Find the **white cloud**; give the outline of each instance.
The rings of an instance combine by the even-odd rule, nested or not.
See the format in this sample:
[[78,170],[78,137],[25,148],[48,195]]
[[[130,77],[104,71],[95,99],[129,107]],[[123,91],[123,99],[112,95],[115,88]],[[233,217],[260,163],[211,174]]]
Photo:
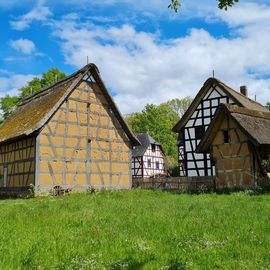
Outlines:
[[0,86],[1,84],[0,97],[1,97],[7,94],[12,95],[14,95],[18,93],[18,89],[19,89],[27,84],[26,83],[32,80],[36,75],[30,74],[18,74],[4,70],[0,70]]
[[[153,103],[157,104],[176,97],[181,98],[189,95],[194,96],[214,69],[217,77],[237,89],[244,84],[248,85],[251,97],[257,94],[257,99],[263,103],[270,99],[270,48],[269,44],[270,40],[270,6],[265,4],[240,3],[226,12],[219,11],[216,4],[211,0],[206,0],[202,6],[198,0],[190,1],[185,0],[183,6],[179,18],[187,16],[207,17],[210,22],[222,21],[230,27],[230,37],[215,37],[203,29],[191,29],[183,38],[182,29],[179,29],[179,38],[165,40],[157,33],[138,32],[131,24],[125,24],[119,27],[104,27],[85,22],[75,13],[68,14],[60,21],[50,21],[55,36],[61,40],[61,48],[67,63],[79,68],[86,64],[87,55],[91,61],[97,64],[106,83],[115,94],[115,99],[123,113],[127,113],[139,110],[147,103]],[[20,30],[26,29],[34,21],[46,21],[52,14],[48,7],[45,7],[43,2],[39,2],[38,6],[31,11],[11,23],[14,28]],[[119,3],[130,4],[133,9],[142,10],[146,12],[169,13],[167,9],[167,2],[163,0],[155,0],[138,2],[129,0],[106,0],[101,3],[107,5],[113,5]],[[69,5],[89,5],[89,1],[83,0],[70,0]],[[35,49],[20,45],[20,50],[26,54]],[[88,17],[91,21],[110,20],[102,17]],[[90,4],[97,5],[102,2],[94,0]],[[52,1],[48,0],[47,5],[52,7]]]
[[[216,38],[203,29],[193,29],[184,37],[167,40],[161,39],[158,33],[154,34],[136,31],[132,25],[124,25],[120,27],[98,27],[92,24],[80,23],[73,19],[56,22],[54,34],[62,40],[62,50],[67,63],[79,68],[86,64],[87,57],[99,66],[102,75],[110,89],[115,93],[115,99],[123,113],[127,113],[139,110],[147,103],[153,103],[157,104],[176,97],[195,96],[204,81],[212,74],[214,68],[216,76],[236,89],[241,85],[248,85],[251,98],[256,94],[258,100],[265,104],[270,98],[270,62],[270,50],[269,21],[268,12],[263,13],[263,20],[254,16],[248,22],[243,19],[255,9],[263,11],[266,7],[254,4],[240,5],[234,7],[234,13],[217,13],[215,20],[222,20],[234,27],[231,31],[232,36],[228,38]],[[237,26],[235,17],[239,17],[241,22]]]
[[12,48],[24,54],[28,54],[27,55],[31,54],[36,51],[36,49],[35,45],[31,40],[27,39],[20,38],[20,39],[15,40],[11,40],[9,43]]
[[24,30],[30,27],[30,24],[34,21],[38,21],[43,22],[47,20],[52,14],[49,8],[45,6],[43,6],[43,1],[39,1],[38,5],[29,12],[21,16],[20,16],[14,20],[10,21],[10,24],[13,29],[21,31],[22,30]]
[[269,22],[270,16],[270,9],[269,5],[263,4],[259,5],[255,3],[250,3],[246,2],[248,3],[242,3],[238,5],[240,6],[235,6],[234,8],[230,9],[230,12],[219,11],[217,12],[219,17],[228,24],[233,27],[242,26],[248,26],[256,24],[266,23]]

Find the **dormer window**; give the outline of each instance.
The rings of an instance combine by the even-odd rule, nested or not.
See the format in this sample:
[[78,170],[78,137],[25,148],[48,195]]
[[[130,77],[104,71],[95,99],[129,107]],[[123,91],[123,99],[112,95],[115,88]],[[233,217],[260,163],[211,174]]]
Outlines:
[[156,150],[156,145],[155,144],[151,144],[152,153],[153,152],[157,151]]

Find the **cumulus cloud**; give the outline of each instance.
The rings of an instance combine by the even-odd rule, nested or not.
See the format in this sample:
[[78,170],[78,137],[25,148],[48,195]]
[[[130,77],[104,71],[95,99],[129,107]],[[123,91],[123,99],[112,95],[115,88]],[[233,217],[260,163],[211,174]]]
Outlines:
[[248,3],[242,3],[241,5],[231,9],[230,12],[226,12],[218,11],[217,14],[219,18],[233,27],[244,26],[248,26],[256,24],[256,25],[261,24],[268,23],[270,18],[270,10],[269,5],[263,4],[259,5],[255,3],[250,3],[246,2]]
[[[262,11],[266,10],[265,6],[253,4],[239,5],[234,8],[234,13],[215,13],[215,19],[224,21],[231,26],[231,35],[228,39],[224,37],[218,38],[213,36],[204,29],[191,29],[187,35],[179,38],[163,40],[158,33],[139,32],[131,25],[123,25],[119,27],[98,27],[90,23],[81,23],[73,19],[56,22],[54,34],[62,40],[62,51],[68,64],[81,68],[86,62],[87,57],[99,66],[101,73],[107,84],[115,94],[114,98],[124,113],[140,110],[147,103],[159,103],[176,97],[181,98],[189,95],[194,96],[207,78],[211,76],[213,68],[217,77],[218,77],[233,87],[238,89],[240,85],[247,84],[251,97],[257,96],[257,99],[263,103],[270,99],[270,66],[269,27],[270,18],[267,12],[263,13],[263,19],[254,16],[248,20],[244,18],[253,12],[254,8]],[[242,19],[236,24],[238,17]]]
[[20,39],[15,40],[11,40],[9,43],[12,48],[22,53],[27,55],[31,54],[36,51],[36,49],[35,45],[31,40],[27,39],[20,38]]
[[1,97],[7,94],[12,95],[17,94],[18,89],[19,89],[27,84],[26,83],[32,80],[35,75],[31,74],[18,74],[4,70],[0,70],[0,86],[1,84],[0,97]]
[[47,20],[52,14],[49,8],[43,5],[43,1],[39,1],[38,5],[35,7],[29,12],[21,16],[20,16],[14,20],[10,21],[10,24],[13,29],[21,31],[26,29],[29,28],[32,22],[35,21],[43,22]]
[[[138,31],[131,23],[108,27],[95,25],[92,21],[109,20],[105,18],[88,16],[92,23],[81,19],[75,12],[62,17],[62,20],[50,20],[54,36],[61,41],[60,46],[65,59],[66,63],[79,68],[86,64],[87,57],[99,66],[102,76],[112,92],[116,101],[123,113],[128,113],[141,110],[146,103],[153,103],[157,104],[176,97],[194,96],[214,69],[216,76],[236,89],[241,85],[246,84],[249,88],[249,93],[252,98],[256,95],[258,100],[263,103],[270,100],[270,58],[269,34],[270,28],[270,5],[247,2],[238,4],[227,12],[219,11],[213,0],[205,0],[203,5],[197,0],[192,1],[184,1],[180,15],[175,15],[174,19],[192,17],[206,17],[208,22],[224,22],[230,29],[229,37],[217,37],[212,35],[204,29],[192,28],[185,36],[181,33],[178,38],[164,39],[159,32],[153,33]],[[155,12],[159,15],[163,12],[169,14],[166,1],[160,0],[142,1],[139,5],[137,1],[125,0],[117,1],[113,0],[99,1],[93,0],[91,4],[115,5],[120,3],[128,5],[135,10],[143,10],[147,12]],[[44,2],[39,2],[38,6],[10,23],[17,30],[27,29],[33,21],[45,21],[52,15],[50,9],[44,6]],[[82,0],[70,0],[68,5],[88,5],[90,1]],[[26,54],[30,51],[21,45],[20,50]],[[52,7],[52,1],[48,0],[45,5]]]

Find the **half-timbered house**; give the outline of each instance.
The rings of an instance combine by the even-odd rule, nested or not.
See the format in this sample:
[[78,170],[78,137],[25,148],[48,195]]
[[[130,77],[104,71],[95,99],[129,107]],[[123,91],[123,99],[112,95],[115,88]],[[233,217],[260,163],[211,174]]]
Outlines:
[[214,115],[217,108],[220,103],[229,104],[234,104],[238,106],[256,110],[266,112],[266,108],[257,102],[247,97],[247,88],[244,86],[240,88],[240,93],[234,90],[216,78],[209,78],[204,84],[194,99],[192,103],[186,112],[176,125],[174,126],[173,131],[179,134],[178,139],[179,158],[180,176],[214,176],[216,171],[214,164],[211,163],[210,154],[208,153],[196,153],[195,150],[208,127]]
[[210,153],[211,159],[215,165],[216,173],[216,180],[217,188],[256,188],[257,180],[267,175],[265,171],[262,167],[262,159],[269,159],[270,149],[270,112],[262,112],[233,105],[221,104],[218,108],[210,125],[199,144],[196,151],[203,153]]
[[55,186],[59,186],[77,189],[90,187],[101,188],[129,188],[131,184],[131,171],[130,164],[132,147],[140,144],[125,122],[104,84],[97,68],[94,64],[89,64],[70,76],[39,92],[23,100],[16,110],[12,113],[0,127],[0,190],[12,191],[25,190],[30,184],[34,184],[38,189],[47,190]]
[[147,178],[151,176],[165,173],[165,155],[163,151],[160,143],[155,140],[147,133],[140,133],[137,137],[141,144],[141,145],[134,147],[132,154],[132,176],[136,178]]

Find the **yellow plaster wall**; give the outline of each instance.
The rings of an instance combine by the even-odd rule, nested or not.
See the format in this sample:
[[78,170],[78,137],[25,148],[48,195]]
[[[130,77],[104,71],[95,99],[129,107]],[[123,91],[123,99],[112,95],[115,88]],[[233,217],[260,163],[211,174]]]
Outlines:
[[[252,159],[252,155],[250,147],[250,143],[248,139],[245,134],[241,131],[236,123],[232,119],[224,118],[216,135],[212,143],[211,150],[211,156],[215,162],[217,175],[217,184],[219,188],[228,187],[228,188],[241,187],[250,187],[254,186],[254,182],[258,174],[258,162],[259,161],[255,160],[255,176],[254,173]],[[229,131],[229,143],[224,143],[223,134],[224,129]]]
[[[39,181],[40,186],[52,187],[56,185],[67,186],[73,188],[85,188],[88,186],[93,186],[99,188],[129,188],[131,183],[130,174],[130,154],[131,150],[129,140],[100,90],[96,85],[83,82],[72,92],[67,102],[64,103],[57,112],[43,129],[38,137],[40,146]],[[87,150],[87,141],[91,139],[89,152]],[[89,108],[90,115],[88,119],[87,112]],[[90,177],[87,177],[87,167],[89,172]],[[88,95],[90,102],[90,108],[88,104]],[[66,117],[69,121],[66,125]],[[69,112],[65,111],[69,107]],[[89,122],[89,128],[86,127]]]

